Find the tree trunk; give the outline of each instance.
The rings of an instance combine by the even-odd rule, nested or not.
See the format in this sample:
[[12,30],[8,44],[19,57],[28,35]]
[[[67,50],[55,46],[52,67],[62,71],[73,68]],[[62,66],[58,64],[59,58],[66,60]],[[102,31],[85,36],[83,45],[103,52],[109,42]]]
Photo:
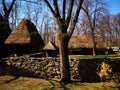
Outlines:
[[10,29],[8,17],[2,16],[0,18],[0,35],[1,33],[0,39],[0,43],[4,44],[5,41],[11,32],[11,29]]
[[5,43],[5,41],[11,32],[9,25],[9,23],[8,18],[5,18],[5,16],[0,16],[0,51],[1,49],[0,53],[0,57],[4,57],[4,56],[8,55],[9,52],[7,51],[9,51],[6,46]]
[[93,56],[96,56],[96,44],[95,40],[94,31],[92,31],[92,35],[93,45],[93,52],[92,50]]
[[61,66],[60,64],[61,68],[61,82],[67,83],[71,82],[70,75],[70,70],[69,66],[70,68],[69,64],[68,53],[68,45],[69,39],[66,32],[65,34],[63,33],[59,36],[60,42],[60,60],[61,64],[60,62]]

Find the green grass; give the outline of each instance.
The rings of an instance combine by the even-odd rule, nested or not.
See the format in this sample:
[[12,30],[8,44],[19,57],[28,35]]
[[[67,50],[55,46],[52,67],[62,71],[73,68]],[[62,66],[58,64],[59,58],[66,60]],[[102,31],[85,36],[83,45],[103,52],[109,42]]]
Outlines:
[[89,59],[102,58],[107,58],[116,57],[120,57],[120,54],[109,54],[107,55],[95,55],[97,56],[89,55],[69,55],[69,58],[72,59]]
[[69,84],[65,86],[70,90],[114,90],[112,89],[116,90],[119,90],[120,87],[118,87],[120,86],[113,82],[106,82],[102,83],[79,83]]
[[[87,83],[73,82],[69,84],[65,84],[61,83],[57,80],[47,80],[36,78],[20,77],[16,79],[14,79],[14,76],[0,76],[0,90],[119,90],[120,88],[120,84],[114,82],[110,82],[96,83]],[[7,82],[5,81],[11,81],[9,82],[5,83]]]

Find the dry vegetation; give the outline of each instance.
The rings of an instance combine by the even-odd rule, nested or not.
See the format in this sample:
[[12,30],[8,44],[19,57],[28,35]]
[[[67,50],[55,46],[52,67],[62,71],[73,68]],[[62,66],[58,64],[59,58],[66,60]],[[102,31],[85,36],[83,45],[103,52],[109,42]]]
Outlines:
[[114,90],[112,89],[117,90],[119,90],[120,88],[120,84],[114,82],[110,82],[96,83],[87,83],[73,82],[69,84],[66,85],[66,84],[61,83],[57,80],[47,80],[36,78],[21,77],[7,76],[0,76],[0,90]]

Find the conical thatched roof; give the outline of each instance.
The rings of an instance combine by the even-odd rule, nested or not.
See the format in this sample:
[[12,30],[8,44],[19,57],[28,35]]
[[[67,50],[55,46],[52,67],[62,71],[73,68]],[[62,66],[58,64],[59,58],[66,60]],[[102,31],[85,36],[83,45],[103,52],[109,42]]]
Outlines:
[[47,42],[49,43],[45,45],[43,49],[44,50],[57,50],[57,46],[52,42]]
[[9,36],[5,42],[5,44],[16,45],[26,45],[27,44],[28,46],[28,43],[30,47],[33,48],[43,47],[44,44],[42,39],[33,23],[31,22],[27,19],[22,19],[20,22],[12,32]]

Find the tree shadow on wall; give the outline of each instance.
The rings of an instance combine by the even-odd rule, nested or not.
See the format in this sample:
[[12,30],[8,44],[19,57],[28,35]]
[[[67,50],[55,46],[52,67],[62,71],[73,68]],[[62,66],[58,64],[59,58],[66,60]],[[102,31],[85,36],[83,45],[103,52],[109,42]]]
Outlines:
[[[100,82],[100,78],[97,74],[96,72],[98,71],[96,71],[99,65],[104,61],[108,63],[112,68],[112,73],[110,79],[108,79],[109,80],[113,80],[119,82],[120,82],[120,59],[110,59],[104,58],[106,59],[81,59],[78,66],[79,70],[79,77],[81,82],[90,82],[88,83]],[[102,80],[105,81],[107,80],[107,79],[104,79],[106,80]]]
[[[6,60],[1,60],[0,58],[0,76],[9,75],[15,76],[15,80],[16,79],[21,76],[24,77],[33,77],[37,78],[40,77],[33,72],[26,69],[19,67],[21,68],[17,67],[13,66],[15,65],[9,65],[4,61]],[[9,81],[8,80],[8,82],[9,82]]]
[[96,73],[96,69],[98,65],[96,64],[100,61],[99,60],[87,59],[82,59],[82,61],[81,59],[78,67],[79,69],[79,73],[80,81],[83,82],[91,82],[89,83],[94,82],[99,82],[100,81],[99,77]]

